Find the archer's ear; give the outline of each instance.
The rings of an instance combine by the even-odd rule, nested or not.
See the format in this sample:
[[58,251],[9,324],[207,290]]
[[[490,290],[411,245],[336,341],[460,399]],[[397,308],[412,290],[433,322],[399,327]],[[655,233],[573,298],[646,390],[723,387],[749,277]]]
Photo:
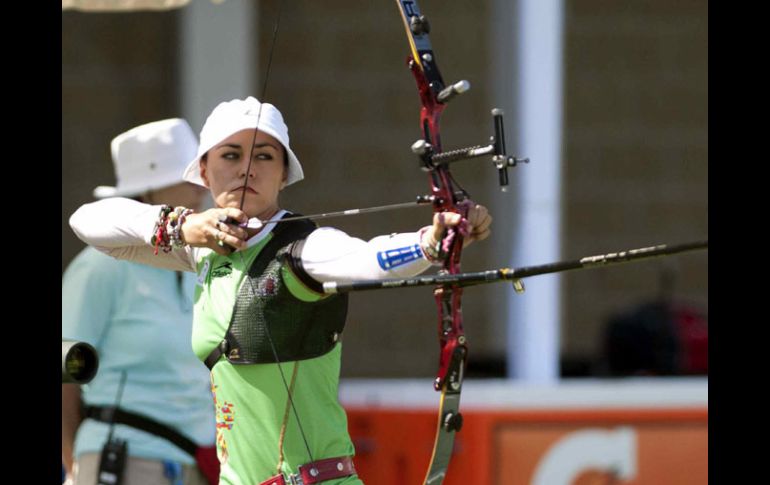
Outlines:
[[210,184],[208,179],[207,168],[207,160],[205,155],[200,159],[199,164],[199,169],[201,177],[206,187],[209,188]]

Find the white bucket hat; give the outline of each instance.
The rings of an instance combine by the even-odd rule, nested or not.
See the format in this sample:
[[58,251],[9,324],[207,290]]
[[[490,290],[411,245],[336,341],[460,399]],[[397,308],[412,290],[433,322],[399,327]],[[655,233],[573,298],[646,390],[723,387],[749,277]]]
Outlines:
[[136,127],[115,137],[110,144],[117,182],[116,186],[97,186],[92,193],[98,199],[112,197],[140,195],[151,190],[156,190],[184,182],[182,175],[186,162],[195,154],[197,143],[195,135],[188,123],[184,119],[175,118],[153,122]]
[[288,129],[279,110],[274,105],[267,103],[260,103],[256,98],[249,96],[245,100],[237,99],[220,103],[211,113],[204,124],[200,134],[200,144],[195,157],[188,165],[183,176],[184,180],[200,185],[205,186],[200,174],[200,158],[219,143],[230,136],[242,130],[257,128],[259,132],[267,133],[280,142],[286,150],[288,155],[288,169],[286,185],[302,180],[304,176],[300,162],[290,147]]

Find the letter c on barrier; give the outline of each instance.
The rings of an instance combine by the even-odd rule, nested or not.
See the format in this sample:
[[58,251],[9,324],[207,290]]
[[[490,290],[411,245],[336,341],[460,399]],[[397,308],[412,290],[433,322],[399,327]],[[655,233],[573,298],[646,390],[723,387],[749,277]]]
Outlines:
[[550,448],[537,466],[531,482],[532,485],[570,485],[579,474],[588,469],[597,469],[612,472],[620,479],[627,480],[634,478],[637,470],[637,443],[635,431],[629,427],[620,427],[613,430],[593,428],[569,433]]

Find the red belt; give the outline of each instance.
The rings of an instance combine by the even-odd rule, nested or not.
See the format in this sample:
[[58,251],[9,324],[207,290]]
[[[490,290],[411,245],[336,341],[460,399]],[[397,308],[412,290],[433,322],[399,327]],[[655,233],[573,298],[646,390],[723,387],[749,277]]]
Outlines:
[[299,466],[299,474],[291,474],[286,477],[282,474],[274,476],[260,483],[259,485],[310,485],[338,478],[349,476],[356,473],[353,462],[352,457],[346,456],[320,460]]

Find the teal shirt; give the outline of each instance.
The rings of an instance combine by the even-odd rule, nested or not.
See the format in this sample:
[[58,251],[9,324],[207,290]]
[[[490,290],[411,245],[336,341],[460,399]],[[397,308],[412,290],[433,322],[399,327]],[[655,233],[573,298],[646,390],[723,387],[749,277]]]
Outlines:
[[[214,411],[209,372],[192,351],[191,332],[195,274],[182,272],[183,284],[180,292],[177,273],[111,258],[90,247],[83,250],[72,262],[62,278],[62,337],[88,342],[98,350],[99,366],[95,379],[83,387],[83,402],[88,405],[115,405],[122,370],[127,372],[120,408],[143,414],[178,430],[200,445],[212,445],[215,440]],[[192,457],[166,440],[124,425],[115,425],[115,437],[127,440],[129,455],[143,458],[175,461],[190,464],[195,463]],[[75,456],[101,451],[108,433],[108,425],[88,418],[78,429],[75,441]]]

